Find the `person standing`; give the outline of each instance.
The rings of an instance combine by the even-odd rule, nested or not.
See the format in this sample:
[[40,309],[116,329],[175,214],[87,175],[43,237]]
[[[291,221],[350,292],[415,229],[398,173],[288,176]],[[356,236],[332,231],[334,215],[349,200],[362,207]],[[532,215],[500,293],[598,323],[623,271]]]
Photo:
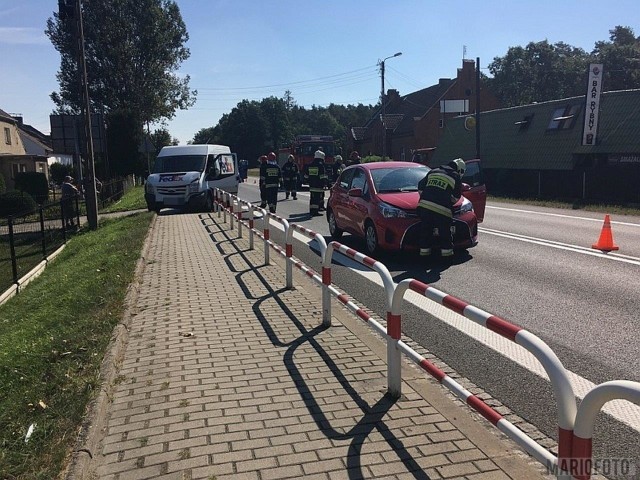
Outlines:
[[70,176],[66,176],[62,185],[61,186],[61,207],[64,220],[64,227],[67,229],[75,229],[76,227],[74,219],[76,214],[75,212],[74,203],[79,194],[79,191],[74,184],[74,179]]
[[343,160],[341,155],[336,155],[335,160],[333,172],[333,177],[331,180],[331,184],[335,184],[335,183],[341,174],[344,169],[344,165]]
[[421,220],[420,228],[419,251],[421,258],[425,258],[431,255],[434,248],[439,248],[441,257],[453,257],[453,206],[461,195],[462,177],[465,171],[465,162],[461,159],[455,159],[447,164],[433,169],[428,172],[424,179],[420,181],[418,187],[421,192],[420,200],[418,204],[417,212]]
[[309,210],[312,216],[320,215],[320,209],[324,210],[324,191],[327,181],[324,165],[325,154],[321,150],[317,150],[314,154],[314,159],[311,163],[306,165],[304,171],[304,177],[305,181],[309,186],[310,197]]
[[278,191],[282,181],[281,171],[276,161],[276,157],[274,153],[270,152],[267,157],[267,161],[265,171],[265,184],[266,198],[270,213],[276,213]]
[[297,199],[297,189],[298,175],[299,173],[297,164],[294,162],[295,158],[291,153],[282,168],[282,173],[285,192],[285,198],[288,199],[290,194],[294,200]]
[[260,208],[266,208],[267,204],[266,192],[265,183],[266,178],[267,156],[263,155],[259,157],[260,164],[259,171],[259,182],[260,198],[261,202],[260,204]]
[[360,157],[358,152],[357,151],[353,151],[350,155],[349,163],[347,166],[358,164],[362,163],[361,162],[361,157]]

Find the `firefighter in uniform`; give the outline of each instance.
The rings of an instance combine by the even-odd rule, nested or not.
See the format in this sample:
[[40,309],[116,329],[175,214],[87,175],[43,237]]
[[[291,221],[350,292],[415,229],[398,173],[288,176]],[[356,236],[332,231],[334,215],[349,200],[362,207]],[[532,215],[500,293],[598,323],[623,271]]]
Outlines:
[[261,202],[260,204],[260,208],[266,208],[267,204],[266,191],[265,186],[266,174],[267,160],[267,156],[263,155],[259,157],[260,164],[259,171],[259,182],[260,198]]
[[297,164],[294,162],[295,158],[293,155],[289,155],[287,160],[282,168],[282,173],[285,192],[286,200],[291,195],[294,200],[297,199],[297,191],[298,173],[299,173]]
[[280,168],[277,163],[275,154],[271,151],[267,156],[267,161],[265,169],[265,184],[266,198],[270,213],[276,213],[278,191],[280,186],[282,183],[282,177]]
[[348,166],[361,163],[361,158],[358,152],[357,151],[353,151],[350,155],[349,163],[346,165]]
[[447,164],[430,170],[424,179],[420,181],[418,187],[421,192],[420,200],[418,204],[418,215],[421,219],[419,244],[421,257],[425,258],[431,255],[434,248],[439,248],[441,257],[453,257],[453,206],[461,194],[461,180],[466,168],[463,159],[456,159]]
[[324,160],[325,154],[321,150],[317,150],[314,155],[314,159],[311,163],[306,165],[304,171],[304,176],[305,182],[309,185],[310,199],[309,208],[311,216],[320,215],[320,210],[324,208],[324,191],[327,181],[324,164]]
[[341,155],[336,155],[335,160],[335,162],[333,172],[333,176],[331,180],[331,184],[335,184],[335,183],[341,174],[344,169],[344,165],[343,160]]

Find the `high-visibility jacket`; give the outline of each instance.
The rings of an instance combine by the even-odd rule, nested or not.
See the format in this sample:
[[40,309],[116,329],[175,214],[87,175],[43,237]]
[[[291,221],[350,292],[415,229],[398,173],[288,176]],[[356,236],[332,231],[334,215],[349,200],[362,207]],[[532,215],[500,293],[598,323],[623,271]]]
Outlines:
[[298,171],[298,166],[293,162],[287,161],[282,168],[282,176],[285,181],[292,181],[297,179]]
[[418,204],[418,209],[425,209],[444,216],[451,218],[453,217],[453,206],[461,194],[461,177],[455,170],[447,166],[443,166],[433,169],[428,172],[424,179],[420,181],[418,187],[421,192],[420,200]]
[[267,163],[264,170],[265,176],[265,188],[278,188],[282,180],[281,171],[279,166],[275,163]]
[[304,173],[304,177],[309,186],[309,192],[323,192],[327,182],[327,177],[324,162],[320,159],[316,158],[309,164],[305,165]]

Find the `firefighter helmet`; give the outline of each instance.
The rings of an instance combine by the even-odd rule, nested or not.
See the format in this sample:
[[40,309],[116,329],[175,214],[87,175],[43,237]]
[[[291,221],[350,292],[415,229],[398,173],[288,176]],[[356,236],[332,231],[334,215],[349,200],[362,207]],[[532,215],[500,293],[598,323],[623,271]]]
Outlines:
[[266,162],[267,160],[267,156],[265,155],[263,155],[259,157],[259,161],[262,162]]
[[267,156],[267,159],[270,161],[274,161],[276,158],[276,156],[274,152],[269,152]]
[[325,155],[323,151],[321,150],[317,150],[314,155],[314,159],[318,159],[318,158],[323,160],[325,159]]
[[466,165],[464,161],[460,158],[457,158],[449,163],[449,166],[453,169],[457,171],[461,176],[463,176],[466,170]]
[[359,155],[357,151],[353,151],[350,156],[350,158],[355,158],[359,157]]

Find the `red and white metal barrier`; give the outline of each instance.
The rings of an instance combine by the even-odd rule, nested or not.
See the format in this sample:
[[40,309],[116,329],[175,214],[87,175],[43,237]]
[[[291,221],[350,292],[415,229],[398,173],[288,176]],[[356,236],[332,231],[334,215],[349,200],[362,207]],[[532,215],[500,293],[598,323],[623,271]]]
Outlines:
[[[407,279],[399,283],[394,292],[391,311],[393,318],[401,323],[402,303],[406,291],[411,290],[427,298],[520,345],[534,355],[542,365],[550,379],[558,408],[558,459],[562,470],[568,471],[565,460],[571,456],[571,446],[576,410],[575,396],[566,369],[550,347],[538,337],[522,328],[443,292],[415,279]],[[414,354],[408,346],[401,342],[400,347],[412,360],[458,396],[544,464],[549,465],[550,460],[555,465],[555,457],[518,429],[480,399],[463,388],[429,361]]]
[[594,426],[597,415],[605,404],[612,400],[621,399],[640,405],[640,383],[628,381],[609,381],[596,386],[585,395],[576,414],[573,436],[572,458],[570,460],[570,470],[573,478],[577,480],[590,480],[593,469],[592,441]]

